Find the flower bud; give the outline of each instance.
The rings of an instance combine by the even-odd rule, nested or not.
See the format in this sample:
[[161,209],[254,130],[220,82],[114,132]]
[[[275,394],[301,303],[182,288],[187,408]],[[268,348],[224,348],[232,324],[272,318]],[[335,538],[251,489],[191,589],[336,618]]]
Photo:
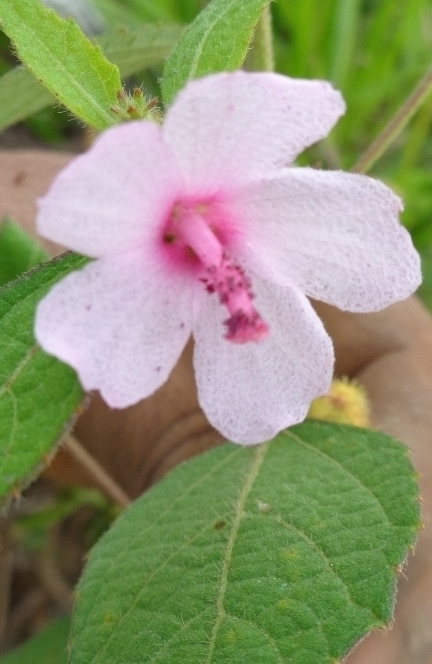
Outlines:
[[344,424],[349,424],[361,427],[370,427],[370,414],[369,401],[365,389],[356,381],[351,381],[346,377],[333,380],[328,394],[313,400],[308,412],[307,418],[312,419],[317,419]]

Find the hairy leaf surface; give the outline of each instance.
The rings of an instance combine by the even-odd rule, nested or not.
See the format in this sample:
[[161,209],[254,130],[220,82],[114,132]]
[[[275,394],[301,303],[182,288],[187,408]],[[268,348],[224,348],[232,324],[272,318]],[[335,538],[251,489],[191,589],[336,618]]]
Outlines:
[[161,82],[164,101],[168,105],[177,93],[190,79],[221,71],[231,71],[239,68],[244,61],[257,24],[263,9],[269,4],[269,0],[212,0],[185,31],[166,63],[163,77]]
[[96,128],[103,129],[117,122],[118,118],[111,108],[118,103],[117,95],[122,88],[119,71],[117,67],[105,58],[99,46],[91,42],[72,19],[64,19],[37,0],[21,0],[14,2],[7,0],[0,0],[0,22],[4,31],[11,39],[21,60],[27,65],[36,77],[53,93],[55,97],[79,118]]
[[[102,35],[96,40],[109,60],[118,66],[121,76],[125,77],[157,64],[167,57],[182,32],[182,27],[175,25],[144,25],[134,30],[115,30],[109,33]],[[28,69],[21,66],[13,69],[0,77],[0,95],[2,102],[0,109],[0,131],[26,118],[32,114],[58,101],[33,75]]]
[[180,466],[126,510],[94,549],[78,589],[72,636],[72,664],[220,664],[329,664],[336,661],[369,629],[386,625],[391,618],[395,584],[395,569],[404,559],[419,527],[417,488],[405,448],[384,435],[351,427],[308,421],[281,434],[273,441],[250,449],[226,444]]
[[44,462],[44,458],[52,452],[82,402],[83,394],[75,374],[71,368],[44,353],[36,343],[33,334],[33,321],[36,304],[54,283],[71,271],[84,265],[88,259],[74,254],[68,254],[39,267],[0,289],[0,497],[24,486]]

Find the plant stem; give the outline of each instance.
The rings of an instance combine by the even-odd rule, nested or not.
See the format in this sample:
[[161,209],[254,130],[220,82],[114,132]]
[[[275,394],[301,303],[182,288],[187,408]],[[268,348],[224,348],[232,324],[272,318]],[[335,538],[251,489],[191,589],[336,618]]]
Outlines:
[[272,21],[270,9],[270,3],[263,10],[257,26],[251,48],[247,56],[245,63],[245,69],[252,71],[274,71],[274,65],[273,39],[272,30]]
[[119,506],[124,507],[128,506],[132,500],[98,462],[73,436],[69,435],[64,442],[64,447],[91,475],[99,487],[116,502]]
[[432,66],[419,82],[404,103],[390,120],[378,136],[360,157],[351,170],[357,173],[366,173],[384,153],[401,132],[404,128],[410,119],[419,108],[432,90]]

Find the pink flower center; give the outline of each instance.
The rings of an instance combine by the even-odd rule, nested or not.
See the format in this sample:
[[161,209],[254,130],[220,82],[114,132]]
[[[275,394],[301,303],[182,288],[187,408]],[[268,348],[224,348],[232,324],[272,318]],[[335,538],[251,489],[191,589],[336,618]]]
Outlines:
[[182,204],[174,205],[162,239],[174,250],[182,249],[183,258],[193,262],[198,268],[197,275],[209,294],[217,294],[220,303],[228,310],[229,316],[223,323],[227,327],[225,338],[233,342],[242,343],[249,341],[262,341],[267,335],[269,330],[267,325],[263,320],[253,304],[254,295],[251,289],[251,283],[244,271],[231,257],[223,242],[218,236],[217,229],[208,221],[210,204]]

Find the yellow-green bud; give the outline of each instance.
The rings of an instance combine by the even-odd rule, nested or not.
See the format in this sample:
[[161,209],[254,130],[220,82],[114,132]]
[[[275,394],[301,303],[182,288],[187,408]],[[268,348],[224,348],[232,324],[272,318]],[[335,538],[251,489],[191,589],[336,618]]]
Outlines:
[[327,421],[345,424],[350,424],[361,427],[370,427],[370,413],[368,397],[364,388],[356,381],[351,381],[347,378],[333,380],[329,393],[312,401],[311,405],[308,412],[307,418]]

